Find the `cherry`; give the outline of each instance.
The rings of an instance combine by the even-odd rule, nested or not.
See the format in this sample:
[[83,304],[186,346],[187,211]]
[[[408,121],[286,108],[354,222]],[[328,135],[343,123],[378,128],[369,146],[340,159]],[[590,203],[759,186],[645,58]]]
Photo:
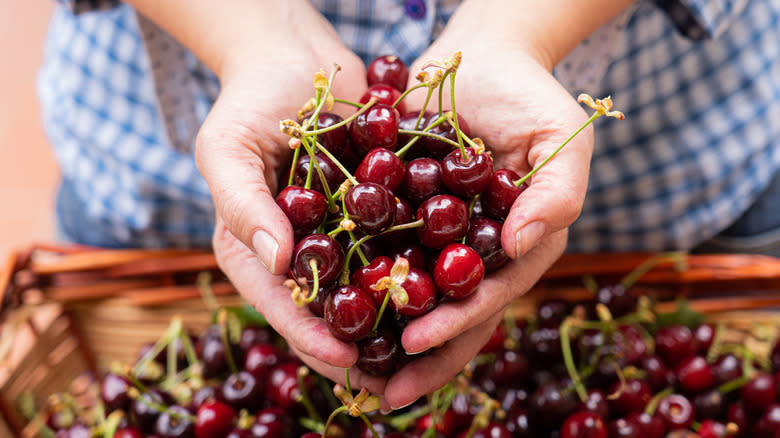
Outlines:
[[641,436],[636,424],[623,418],[619,418],[610,422],[607,427],[609,438],[638,438]]
[[618,415],[623,416],[643,410],[652,397],[652,393],[648,384],[644,380],[636,379],[626,379],[624,384],[617,382],[610,387],[609,393],[620,393],[617,397],[610,400],[610,410]]
[[558,328],[538,328],[525,335],[525,347],[532,360],[538,361],[543,364],[548,365],[561,362],[562,358],[562,354],[560,334]]
[[774,379],[770,374],[763,372],[756,372],[753,378],[740,389],[740,396],[746,411],[754,415],[760,415],[767,406],[775,402],[777,398],[776,389],[776,383]]
[[588,400],[583,404],[582,409],[596,413],[603,419],[608,419],[610,416],[609,402],[606,394],[602,391],[598,389],[588,389]]
[[400,115],[396,109],[389,105],[377,103],[361,114],[356,117],[349,128],[350,142],[353,152],[360,157],[364,156],[371,150],[377,147],[384,147],[391,150],[395,150],[397,145],[398,126]]
[[208,384],[195,391],[191,399],[190,404],[190,410],[194,412],[203,404],[217,399],[217,387]]
[[706,356],[713,342],[715,334],[715,326],[711,324],[700,324],[693,332],[693,342],[694,348],[699,355]]
[[599,289],[596,296],[597,302],[605,305],[611,313],[613,317],[618,318],[626,315],[635,311],[636,309],[637,300],[628,292],[624,286],[620,284],[606,286]]
[[394,331],[387,328],[380,327],[375,335],[371,335],[357,342],[358,352],[359,352],[358,359],[356,366],[362,371],[375,376],[386,376],[392,374],[395,370],[396,364],[400,361],[403,350]]
[[[346,178],[342,172],[329,157],[320,152],[315,154],[316,162],[322,173],[331,192],[335,192]],[[293,184],[304,187],[311,163],[311,156],[307,154],[303,154],[298,160],[295,170]],[[312,170],[313,174],[311,180],[311,189],[321,193],[325,193],[319,174],[314,167]]]
[[[397,89],[389,85],[383,84],[374,84],[369,87],[360,98],[359,102],[362,104],[366,104],[372,97],[376,98],[378,104],[383,104],[392,107],[393,105],[401,95],[401,92]],[[405,102],[401,101],[395,108],[400,114],[404,114],[406,111]]]
[[503,352],[506,339],[504,332],[500,324],[494,330],[491,336],[482,348],[480,349],[479,354],[498,353]]
[[434,419],[431,413],[425,415],[418,419],[415,426],[418,431],[425,431],[432,427],[436,431],[441,433],[445,436],[450,436],[457,431],[455,421],[456,423],[455,414],[452,410],[448,410],[438,414],[434,424]]
[[678,429],[685,429],[689,428],[695,419],[695,409],[688,399],[679,394],[671,394],[661,399],[656,411],[664,421],[669,430]]
[[162,438],[195,438],[194,425],[190,418],[191,413],[181,406],[175,405],[168,408],[158,416],[155,425],[155,433]]
[[711,367],[704,357],[700,356],[692,356],[682,361],[677,367],[676,372],[677,382],[683,391],[690,393],[696,393],[704,391],[714,386],[715,380]]
[[509,411],[505,419],[507,428],[516,438],[531,438],[537,436],[532,433],[530,421],[528,415],[528,410],[524,407],[518,407]]
[[435,307],[437,298],[436,289],[433,281],[429,275],[423,270],[416,268],[410,268],[409,272],[406,279],[401,285],[406,291],[409,299],[407,304],[399,309],[391,299],[390,306],[398,313],[405,316],[416,317],[426,313]]
[[[300,393],[297,374],[299,366],[298,362],[290,361],[276,365],[270,372],[266,384],[266,395],[267,399],[284,410],[290,408],[296,401],[296,399]],[[313,387],[314,381],[311,375],[304,378],[305,389],[308,391]],[[258,415],[258,423],[260,420],[260,415]]]
[[[419,117],[420,111],[411,111],[403,115],[399,121],[399,130],[422,130],[427,127],[432,117],[436,117],[432,112],[426,111],[420,120],[419,126],[417,123]],[[424,144],[424,137],[420,137],[405,153],[404,158],[408,160],[412,160],[426,155],[426,150]],[[399,147],[403,147],[412,140],[415,136],[408,134],[404,134],[398,133],[398,143]]]
[[742,376],[742,361],[734,355],[730,353],[719,356],[712,365],[712,369],[716,385],[721,385],[736,379]]
[[150,404],[166,405],[172,402],[171,396],[156,389],[151,389],[147,392],[141,393],[138,399],[134,400],[131,407],[131,415],[133,422],[140,430],[146,434],[151,434],[154,430],[159,413],[156,409],[151,407]]
[[408,67],[405,64],[399,57],[392,55],[385,55],[376,58],[370,63],[367,69],[367,84],[370,86],[378,83],[388,85],[400,91],[405,91],[407,84],[409,73]]
[[418,209],[416,217],[424,221],[424,226],[418,229],[418,236],[423,245],[430,248],[441,248],[454,241],[463,238],[468,230],[469,219],[467,205],[458,198],[448,195],[436,195],[423,202]]
[[345,196],[345,201],[346,209],[350,217],[361,230],[367,234],[377,234],[392,225],[395,216],[396,205],[395,198],[389,189],[381,185],[374,183],[368,182],[366,183],[361,183],[349,189]]
[[501,244],[501,235],[502,225],[498,222],[492,219],[484,217],[474,217],[472,213],[472,217],[466,237],[466,243],[478,253],[484,262],[486,272],[492,272],[504,266],[509,260]]
[[536,313],[538,326],[545,328],[558,328],[570,312],[570,306],[566,301],[558,299],[547,299],[538,304]]
[[371,330],[376,318],[376,307],[371,297],[361,289],[355,286],[347,285],[339,288],[332,293],[326,302],[324,314],[324,318],[332,334],[337,338],[345,342],[354,342],[367,336]]
[[675,325],[659,329],[655,334],[656,352],[668,365],[675,367],[682,361],[695,354],[693,343],[693,337],[689,328],[681,325]]
[[318,233],[309,235],[301,239],[294,248],[293,255],[293,260],[291,266],[293,276],[295,279],[304,278],[311,286],[313,281],[313,274],[311,264],[312,259],[316,263],[319,281],[320,286],[328,285],[336,280],[341,271],[344,259],[344,254],[342,248],[334,239],[327,235]]
[[260,407],[259,405],[262,400],[264,381],[256,379],[253,375],[246,371],[240,371],[237,373],[231,374],[224,382],[221,389],[221,400],[237,410],[244,409],[254,410]]
[[574,391],[568,390],[568,382],[551,381],[538,387],[529,400],[528,408],[529,417],[534,427],[540,426],[545,429],[557,428],[570,415],[578,409],[579,404]]
[[645,379],[649,385],[652,391],[659,391],[669,386],[674,380],[674,375],[666,366],[658,356],[646,356],[640,361],[641,368],[645,373]]
[[[441,159],[453,150],[453,146],[450,144],[434,137],[427,136],[423,138],[424,144],[429,153],[429,155],[439,160]],[[458,141],[457,133],[454,127],[447,120],[429,130],[429,132],[456,142]],[[470,131],[468,125],[462,116],[458,113],[458,124],[460,129],[466,136],[470,137]],[[428,121],[429,125],[438,118],[438,114],[434,114]]]
[[128,427],[119,428],[114,435],[114,438],[143,438],[142,432],[136,428],[128,426]]
[[697,432],[700,438],[722,438],[727,436],[727,429],[724,424],[711,419],[704,419],[701,423],[699,428]]
[[[397,230],[383,234],[377,237],[377,242],[385,245],[386,246],[392,246],[402,244],[406,242],[414,241],[415,233],[413,229],[407,229],[405,230]],[[393,225],[400,225],[409,223],[414,220],[414,209],[408,201],[397,197],[395,199],[396,206],[395,211],[395,216],[393,220]]]
[[748,414],[741,403],[732,403],[727,408],[727,421],[736,425],[738,429],[738,436],[742,437],[746,437],[748,436],[747,432],[749,428],[750,419]]
[[279,406],[274,406],[260,410],[257,415],[255,422],[250,429],[252,438],[281,438],[288,435],[292,425],[288,416],[283,408]]
[[373,149],[367,153],[356,170],[354,176],[360,183],[367,182],[375,183],[385,187],[396,194],[406,174],[406,169],[404,164],[398,156],[388,149],[382,147]]
[[[378,239],[368,239],[360,244],[360,248],[367,260],[371,260],[382,253],[382,249]],[[345,254],[349,252],[356,242],[366,235],[360,229],[356,229],[353,233],[355,240],[354,242],[349,234],[350,233],[339,233],[336,240],[341,244],[344,249]],[[361,258],[355,253],[352,254],[349,266],[350,271],[357,269],[363,266]]]
[[493,171],[493,161],[489,154],[485,153],[477,153],[471,148],[466,148],[466,158],[465,159],[459,149],[454,150],[445,156],[441,161],[442,171],[442,179],[446,187],[457,196],[464,198],[471,198],[478,194],[482,193],[490,184]]
[[698,394],[693,398],[693,405],[699,419],[716,418],[724,418],[726,411],[726,402],[722,393],[716,389],[712,389],[712,390]]
[[[223,327],[218,324],[212,324],[201,334],[195,346],[197,355],[201,360],[203,367],[203,377],[208,379],[220,376],[229,372],[228,363],[226,353],[225,345],[222,339],[222,333]],[[243,357],[242,351],[237,344],[230,344],[232,354],[234,361],[238,364],[242,363]]]
[[[340,159],[347,148],[347,127],[343,125],[338,127],[317,135],[317,142],[325,148],[329,152]],[[328,112],[320,112],[318,119],[317,129],[327,128],[342,122],[343,118],[337,114]]]
[[103,379],[101,385],[101,397],[105,405],[107,410],[125,410],[130,406],[131,400],[128,394],[128,390],[132,384],[124,377],[113,373],[108,373]]
[[402,183],[402,190],[405,197],[412,203],[417,205],[434,196],[444,193],[444,185],[441,176],[441,166],[439,162],[430,158],[423,157],[415,159],[407,163],[405,177]]
[[249,326],[242,329],[239,345],[240,349],[245,353],[255,345],[262,344],[268,344],[273,342],[274,336],[272,330],[267,327],[259,326]]
[[385,256],[379,256],[372,259],[369,264],[354,271],[349,282],[368,294],[372,299],[376,306],[380,306],[384,300],[386,289],[376,290],[372,288],[381,278],[389,276],[394,262],[389,258]]
[[530,376],[530,364],[528,360],[524,355],[512,350],[506,350],[496,355],[496,359],[493,363],[489,374],[494,383],[499,386],[516,385],[522,384],[528,380]]
[[324,314],[324,309],[326,301],[330,294],[333,290],[333,288],[320,288],[316,296],[313,301],[307,304],[307,307],[315,316],[323,318]]
[[233,420],[236,415],[234,411],[230,406],[218,401],[213,401],[202,404],[197,410],[195,426],[194,430],[196,438],[223,438],[233,427]]
[[663,418],[659,415],[652,415],[639,411],[640,412],[635,412],[626,417],[626,420],[634,424],[639,435],[644,438],[664,438],[666,431],[666,426]]
[[780,430],[780,404],[773,403],[768,406],[766,406],[764,412],[753,426],[751,436],[757,438],[774,438],[776,431]]
[[455,300],[462,300],[474,293],[477,287],[484,277],[485,271],[484,263],[477,252],[463,244],[455,243],[447,246],[441,251],[433,272],[433,278],[437,289],[444,297]]
[[561,429],[561,438],[607,438],[607,428],[602,418],[596,413],[589,411],[578,411],[567,418]]
[[473,438],[512,438],[513,434],[509,431],[505,425],[497,422],[491,422],[484,428],[476,430],[473,435],[469,435],[469,431],[465,430],[457,437],[461,438],[466,438],[470,436]]
[[246,354],[244,362],[244,370],[251,374],[257,381],[264,382],[271,368],[280,362],[282,358],[281,352],[274,346],[266,343],[254,345]]
[[520,179],[519,175],[513,171],[508,169],[499,169],[493,173],[490,183],[481,196],[481,203],[485,214],[497,220],[503,221],[507,216],[516,199],[525,189],[528,186],[524,183],[519,186],[515,186],[514,181]]
[[246,429],[241,429],[236,427],[236,428],[231,429],[227,435],[226,434],[226,438],[254,438],[250,430]]
[[296,241],[315,230],[323,221],[327,213],[327,201],[323,194],[313,190],[297,186],[286,186],[279,194],[276,199],[276,203],[282,210],[290,221],[293,228]]

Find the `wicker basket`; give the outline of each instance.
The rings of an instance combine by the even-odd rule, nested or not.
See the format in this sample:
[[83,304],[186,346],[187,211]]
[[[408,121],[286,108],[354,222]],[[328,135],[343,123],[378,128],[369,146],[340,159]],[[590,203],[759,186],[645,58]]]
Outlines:
[[[211,288],[219,305],[239,305],[241,300],[232,286],[219,271],[213,254],[201,251],[161,250],[109,250],[77,246],[37,245],[11,255],[0,273],[0,288],[3,298],[0,314],[3,323],[0,356],[5,358],[0,365],[0,436],[34,436],[36,425],[24,417],[18,408],[19,401],[26,399],[42,407],[49,394],[65,391],[82,376],[96,376],[112,362],[132,363],[142,345],[158,338],[164,331],[174,315],[181,315],[186,327],[197,334],[209,323],[210,317],[196,282],[197,275],[208,272],[212,279]],[[771,310],[780,305],[780,259],[748,255],[695,255],[686,257],[687,268],[681,272],[672,262],[660,263],[640,279],[638,287],[643,293],[659,300],[661,308],[674,306],[673,297],[686,296],[693,309],[710,315],[713,320],[725,321],[744,332],[759,324],[772,328],[774,337],[780,329],[780,314]],[[651,256],[650,254],[568,255],[559,260],[530,292],[512,304],[511,313],[517,316],[527,314],[539,300],[556,297],[574,301],[587,299],[591,294],[582,285],[583,276],[592,275],[600,282],[613,282]]]

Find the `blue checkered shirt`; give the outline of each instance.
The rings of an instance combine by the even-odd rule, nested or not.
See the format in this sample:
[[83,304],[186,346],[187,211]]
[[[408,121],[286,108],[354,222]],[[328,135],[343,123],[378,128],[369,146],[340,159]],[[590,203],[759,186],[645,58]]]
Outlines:
[[[780,167],[780,0],[639,0],[617,34],[611,34],[607,62],[587,89],[576,83],[568,84],[573,95],[581,91],[598,96],[611,95],[628,117],[622,123],[599,123],[588,192],[582,214],[570,230],[570,251],[688,249],[722,231],[752,204]],[[183,92],[194,105],[187,111],[195,123],[185,123],[164,111],[170,99],[160,81],[158,55],[150,56],[150,47],[165,52],[170,44],[157,38],[128,5],[106,0],[62,0],[54,11],[38,83],[44,123],[62,171],[63,181],[57,200],[57,219],[66,238],[101,246],[209,246],[214,223],[214,209],[207,186],[195,167],[191,139],[220,91],[217,79],[188,51],[176,51],[177,76],[187,81]],[[351,48],[367,62],[377,55],[394,53],[410,63],[434,40],[458,4],[452,0],[387,0],[357,1],[313,0]],[[583,66],[564,63],[555,70],[561,78]]]

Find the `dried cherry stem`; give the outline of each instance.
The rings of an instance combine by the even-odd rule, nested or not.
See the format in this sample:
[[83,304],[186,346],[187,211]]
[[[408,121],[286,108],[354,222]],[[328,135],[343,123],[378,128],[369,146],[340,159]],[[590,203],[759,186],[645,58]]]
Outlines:
[[228,338],[227,317],[227,313],[224,308],[219,311],[217,318],[217,322],[220,327],[220,335],[221,341],[225,350],[225,355],[229,370],[233,374],[237,373],[238,371],[232,352],[231,345]]
[[321,128],[316,130],[308,131],[303,132],[303,136],[307,137],[314,136],[328,132],[348,124],[360,115],[372,107],[377,101],[376,97],[372,97],[361,109],[354,113],[352,115],[338,123],[331,125],[325,128]]
[[302,404],[308,413],[309,417],[320,423],[322,422],[322,419],[314,407],[306,389],[304,379],[308,376],[310,372],[308,368],[304,366],[300,366],[297,370],[296,374],[299,393],[295,400],[299,401]]
[[420,88],[424,87],[428,87],[426,83],[420,83],[404,91],[399,97],[393,104],[392,107],[395,108],[402,102],[405,97],[413,91]]
[[304,302],[310,303],[314,301],[318,295],[319,285],[319,281],[318,264],[315,259],[309,259],[309,265],[312,271],[313,281],[311,292]]
[[463,143],[463,134],[459,126],[458,118],[456,110],[455,93],[455,83],[456,71],[452,71],[450,74],[449,81],[450,82],[451,102],[452,123],[455,128],[458,140],[458,144],[461,152],[461,163],[467,163],[470,159],[466,152],[465,147]]
[[390,297],[390,293],[386,292],[382,303],[375,319],[375,323],[373,325],[371,332],[374,333],[378,328],[379,324],[388,304]]
[[582,379],[574,363],[573,355],[571,347],[570,333],[575,320],[569,317],[561,324],[559,330],[563,357],[565,366],[580,400],[584,403],[586,403],[588,399],[587,391],[582,381]]
[[338,98],[334,98],[334,102],[349,105],[358,108],[362,108],[363,104],[362,104],[344,99]]
[[655,267],[659,263],[666,259],[674,259],[685,256],[683,252],[674,251],[676,252],[667,252],[654,255],[643,262],[620,280],[620,284],[626,289],[628,289],[634,285],[640,278]]
[[647,404],[644,410],[644,413],[650,416],[653,416],[661,400],[666,397],[673,393],[674,389],[670,387],[665,389],[654,395],[651,399]]
[[326,422],[322,433],[321,438],[327,438],[328,429],[333,421],[334,418],[339,414],[343,412],[347,412],[348,409],[347,406],[341,406],[332,411]]

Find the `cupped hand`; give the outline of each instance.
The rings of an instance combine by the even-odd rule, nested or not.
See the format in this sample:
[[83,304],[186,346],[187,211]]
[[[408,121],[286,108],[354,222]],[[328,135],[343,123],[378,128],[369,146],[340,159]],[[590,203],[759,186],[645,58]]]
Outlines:
[[[505,253],[514,260],[501,269],[485,278],[473,295],[462,301],[443,303],[427,314],[412,321],[403,332],[402,343],[407,352],[421,352],[444,344],[432,354],[403,368],[386,383],[385,398],[394,407],[406,405],[427,392],[446,383],[475,355],[494,330],[507,306],[512,300],[528,291],[565,249],[567,228],[579,215],[586,191],[593,140],[592,130],[588,127],[530,179],[527,188],[515,201],[503,225],[501,240]],[[455,80],[456,111],[467,120],[472,136],[481,138],[492,153],[495,169],[510,168],[522,176],[545,159],[588,119],[574,98],[552,77],[544,58],[531,47],[515,40],[497,38],[489,26],[457,13],[442,36],[410,68],[410,76],[414,76],[430,61],[440,61],[458,51],[462,51],[462,61]],[[421,90],[411,95],[407,108],[420,107],[426,93]],[[445,110],[453,107],[448,92],[442,105]],[[428,110],[437,110],[435,102]]]
[[[304,361],[326,376],[342,380],[344,367],[351,367],[357,360],[357,347],[338,340],[331,335],[323,319],[316,317],[306,308],[296,306],[290,296],[290,290],[283,285],[294,245],[292,226],[274,199],[280,178],[287,173],[291,155],[286,136],[279,131],[280,120],[294,118],[302,104],[314,96],[313,74],[323,67],[326,73],[335,62],[343,68],[334,81],[333,95],[356,101],[366,88],[365,68],[360,60],[343,45],[329,23],[303,1],[294,14],[279,22],[279,28],[266,30],[262,39],[248,45],[227,48],[220,77],[222,88],[220,95],[198,135],[195,153],[198,166],[209,186],[215,204],[217,217],[213,245],[219,265],[245,299],[259,310]],[[381,393],[385,380],[366,378],[353,372],[353,384]],[[351,113],[354,109],[342,108]]]

